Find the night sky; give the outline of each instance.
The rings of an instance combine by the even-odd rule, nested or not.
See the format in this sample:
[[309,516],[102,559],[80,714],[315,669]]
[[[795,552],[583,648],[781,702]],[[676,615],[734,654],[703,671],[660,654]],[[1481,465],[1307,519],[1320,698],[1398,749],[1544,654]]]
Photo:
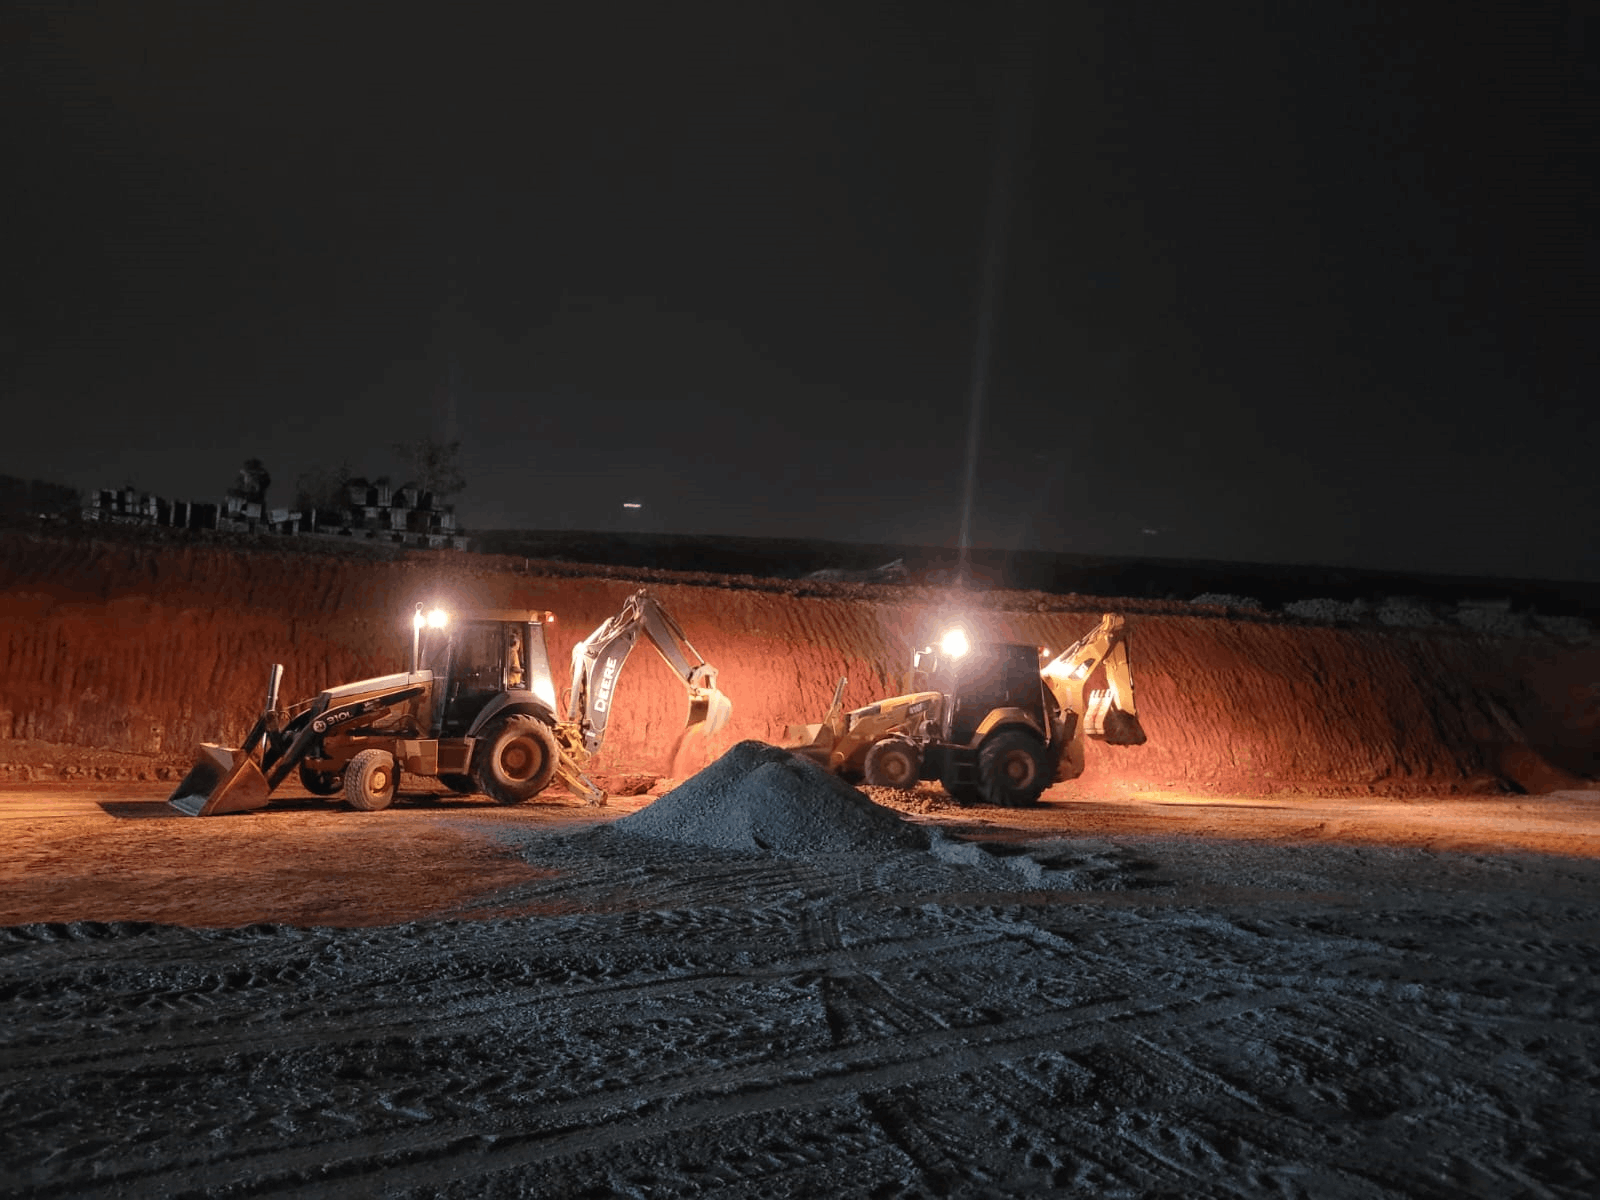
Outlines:
[[[27,4],[0,22],[0,105],[5,154],[0,473],[215,501],[250,455],[272,471],[271,504],[290,504],[299,473],[348,460],[361,474],[405,477],[391,444],[424,435],[460,440],[469,485],[457,507],[468,528],[617,529],[955,545],[965,527],[976,546],[1600,580],[1600,474],[1596,468],[1600,27],[1573,4],[789,3],[379,5],[143,2]],[[974,430],[973,509],[963,503]]]

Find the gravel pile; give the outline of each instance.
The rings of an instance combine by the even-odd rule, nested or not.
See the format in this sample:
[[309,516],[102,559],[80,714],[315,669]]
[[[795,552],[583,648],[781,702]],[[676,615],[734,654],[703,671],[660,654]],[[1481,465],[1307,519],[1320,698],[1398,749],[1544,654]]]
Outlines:
[[1361,601],[1345,601],[1328,598],[1315,598],[1291,602],[1283,606],[1284,612],[1299,619],[1327,623],[1360,622],[1368,613],[1371,607]]
[[1261,601],[1252,597],[1221,593],[1204,593],[1193,597],[1191,604],[1257,611],[1262,609]]
[[929,849],[928,835],[889,809],[877,805],[842,780],[792,752],[753,739],[738,743],[718,760],[645,808],[610,825],[616,832],[720,850],[769,853],[795,858],[844,853],[878,854]]
[[1429,602],[1413,597],[1386,597],[1380,604],[1376,613],[1377,620],[1383,625],[1397,627],[1429,627],[1440,623],[1440,619]]
[[1511,611],[1509,607],[1495,604],[1478,604],[1470,602],[1461,602],[1456,609],[1455,618],[1458,623],[1478,633],[1504,637],[1525,636],[1529,631],[1526,614]]
[[1594,632],[1593,624],[1581,617],[1569,616],[1546,616],[1534,614],[1532,620],[1543,633],[1566,640],[1575,641],[1586,641],[1592,639]]

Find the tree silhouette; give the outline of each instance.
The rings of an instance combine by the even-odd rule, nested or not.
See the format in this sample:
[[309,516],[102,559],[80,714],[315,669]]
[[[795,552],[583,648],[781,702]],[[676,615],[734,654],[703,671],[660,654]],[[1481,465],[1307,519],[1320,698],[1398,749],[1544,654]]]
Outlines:
[[423,493],[431,494],[436,504],[466,489],[466,480],[459,466],[460,441],[446,442],[436,438],[429,437],[414,441],[398,443],[393,446],[394,452],[411,464],[414,479]]
[[348,503],[346,485],[355,477],[353,467],[346,459],[339,467],[331,470],[324,466],[315,466],[304,472],[298,477],[295,507],[302,511],[339,509]]
[[266,493],[271,483],[271,477],[264,464],[259,458],[251,458],[246,461],[240,470],[234,487],[228,490],[228,495],[241,498],[248,502],[258,503],[265,506]]

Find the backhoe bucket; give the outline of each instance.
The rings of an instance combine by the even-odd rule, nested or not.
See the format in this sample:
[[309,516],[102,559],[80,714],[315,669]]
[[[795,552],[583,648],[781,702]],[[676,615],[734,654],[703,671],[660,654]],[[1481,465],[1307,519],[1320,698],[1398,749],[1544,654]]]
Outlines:
[[1124,711],[1116,706],[1112,689],[1092,691],[1087,706],[1084,727],[1085,735],[1113,745],[1140,745],[1146,742],[1146,735],[1136,714]]
[[687,728],[692,729],[703,724],[705,735],[714,734],[726,726],[731,716],[731,701],[719,689],[713,688],[700,688],[691,696]]
[[209,816],[257,809],[267,805],[270,789],[256,762],[244,751],[206,743],[201,745],[194,765],[169,798],[168,803],[182,813],[192,816]]

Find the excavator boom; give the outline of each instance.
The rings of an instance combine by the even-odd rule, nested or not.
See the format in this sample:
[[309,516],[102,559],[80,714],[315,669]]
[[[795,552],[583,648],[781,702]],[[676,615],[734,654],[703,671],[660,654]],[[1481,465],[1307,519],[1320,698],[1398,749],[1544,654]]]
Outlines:
[[[1040,674],[1062,710],[1081,714],[1081,734],[1114,744],[1135,745],[1147,740],[1137,717],[1128,651],[1128,634],[1123,616],[1105,613],[1097,626],[1041,669]],[[1103,667],[1107,686],[1084,695],[1096,667]]]
[[597,753],[605,735],[618,677],[642,632],[688,690],[690,706],[686,729],[702,726],[707,734],[723,729],[731,714],[731,703],[716,686],[717,672],[694,649],[677,623],[644,588],[630,595],[620,610],[574,647],[572,655],[573,675],[566,720],[582,727],[585,749],[591,754]]

